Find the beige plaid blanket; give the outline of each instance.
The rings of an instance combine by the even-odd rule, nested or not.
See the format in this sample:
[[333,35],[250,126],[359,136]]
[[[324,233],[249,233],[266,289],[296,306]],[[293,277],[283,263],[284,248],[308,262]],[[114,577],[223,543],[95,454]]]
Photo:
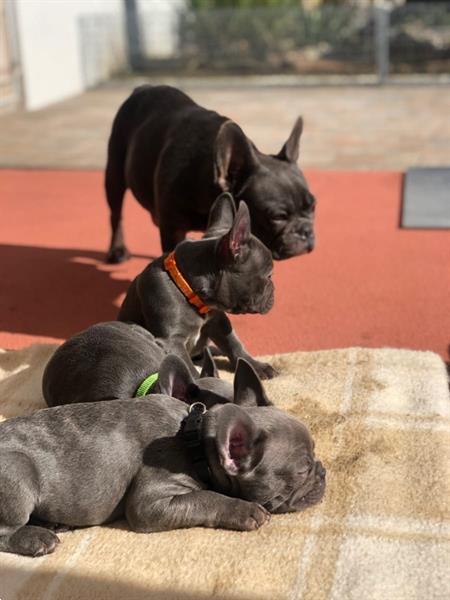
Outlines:
[[[387,349],[374,350],[352,349],[278,355],[271,359],[282,375],[267,384],[268,392],[277,405],[305,421],[315,436],[317,454],[328,469],[328,486],[323,503],[303,513],[275,516],[268,525],[253,533],[198,529],[146,535],[129,532],[122,523],[61,534],[62,543],[53,555],[36,559],[0,554],[0,599],[5,600],[168,600],[237,599],[429,600],[450,598],[449,571],[450,563],[449,518],[450,459],[449,432],[450,403],[445,366],[439,357],[432,353]],[[53,349],[48,346],[36,346],[19,351],[0,353],[0,413],[4,418],[26,413],[41,406],[40,381],[42,367]]]

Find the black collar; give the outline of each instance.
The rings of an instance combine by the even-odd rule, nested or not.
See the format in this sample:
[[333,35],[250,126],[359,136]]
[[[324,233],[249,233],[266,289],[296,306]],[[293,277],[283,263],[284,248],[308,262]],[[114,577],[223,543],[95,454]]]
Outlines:
[[204,483],[211,484],[211,473],[203,445],[202,432],[202,426],[204,415],[206,412],[206,406],[200,402],[196,402],[189,406],[188,413],[182,423],[180,432],[181,438],[188,450],[196,472],[199,477]]

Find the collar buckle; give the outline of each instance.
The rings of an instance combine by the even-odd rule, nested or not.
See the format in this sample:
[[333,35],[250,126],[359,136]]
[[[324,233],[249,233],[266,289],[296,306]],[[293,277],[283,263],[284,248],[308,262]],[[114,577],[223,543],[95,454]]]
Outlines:
[[204,416],[207,411],[206,405],[200,402],[196,402],[188,407],[188,414],[182,422],[181,433],[181,438],[189,452],[192,463],[197,474],[203,483],[210,484],[211,480],[211,474],[205,451],[203,444],[202,433],[202,425]]
[[194,402],[194,403],[190,405],[188,410],[189,414],[193,412],[200,412],[202,415],[206,413],[207,410],[205,405],[201,402]]

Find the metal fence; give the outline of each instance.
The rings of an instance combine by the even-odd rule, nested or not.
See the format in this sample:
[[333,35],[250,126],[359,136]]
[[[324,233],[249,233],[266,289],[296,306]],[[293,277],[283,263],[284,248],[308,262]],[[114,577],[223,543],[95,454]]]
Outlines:
[[190,71],[256,73],[356,73],[373,71],[374,65],[374,12],[364,7],[355,10],[353,6],[338,6],[326,5],[312,9],[296,8],[264,8],[241,10],[223,9],[181,12],[179,20],[179,55],[185,68]]
[[398,7],[388,12],[389,48],[389,58],[390,72],[395,73],[450,73],[450,2],[422,2],[408,4]]
[[[140,42],[137,46],[140,53],[138,65],[148,72],[163,71],[169,74],[208,75],[248,74],[333,75],[372,75],[382,82],[391,74],[407,74],[416,73],[439,74],[450,72],[450,2],[427,2],[388,7],[351,2],[347,4],[303,5],[296,7],[197,9],[190,9],[188,4],[178,5],[172,15],[165,15],[158,28],[158,14],[136,14]],[[162,44],[171,50],[162,56],[157,50]],[[155,32],[158,32],[158,42],[153,44]],[[135,50],[137,40],[132,40]]]

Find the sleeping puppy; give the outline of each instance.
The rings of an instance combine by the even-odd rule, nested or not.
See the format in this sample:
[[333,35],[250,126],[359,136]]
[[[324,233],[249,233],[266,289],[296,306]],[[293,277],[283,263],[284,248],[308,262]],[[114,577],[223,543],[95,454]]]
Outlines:
[[0,551],[40,557],[54,550],[59,540],[49,528],[29,524],[35,521],[69,527],[83,527],[103,524],[125,516],[130,528],[137,532],[150,532],[199,526],[249,531],[256,529],[268,521],[271,512],[277,513],[301,510],[321,500],[325,487],[325,470],[314,456],[314,444],[306,426],[271,405],[254,370],[244,360],[239,360],[234,383],[234,403],[215,404],[209,411],[201,402],[190,405],[166,395],[154,395],[141,398],[74,404],[39,410],[29,416],[13,418],[0,423]]
[[302,119],[298,118],[286,142],[277,154],[269,155],[260,152],[237,124],[226,117],[198,105],[182,91],[169,86],[143,85],[135,90],[119,109],[114,121],[109,142],[105,181],[106,196],[111,213],[112,237],[107,262],[116,263],[127,259],[129,255],[123,239],[121,216],[124,195],[127,188],[131,189],[138,202],[151,213],[153,221],[160,229],[162,252],[171,251],[192,230],[205,230],[209,211],[219,192],[228,191],[234,196],[237,206],[240,200],[246,200],[252,217],[253,232],[270,250],[274,259],[284,259],[311,251],[314,246],[314,219],[315,199],[309,190],[305,177],[298,167],[299,143],[303,127]]
[[169,354],[162,343],[158,342],[150,332],[140,326],[116,321],[96,324],[72,337],[59,347],[48,362],[43,375],[43,394],[48,406],[124,398],[129,398],[150,394],[167,394],[189,403],[196,401],[202,402],[208,407],[218,402],[232,401],[233,391],[231,384],[220,379],[209,350],[205,347],[203,366],[200,378],[195,378],[182,360],[173,354]]
[[272,279],[273,260],[269,251],[259,239],[252,235],[250,217],[246,204],[242,201],[236,213],[231,194],[222,194],[213,205],[206,234],[202,240],[186,240],[178,244],[173,252],[155,260],[131,283],[119,313],[117,320],[136,323],[146,328],[171,351],[182,358],[189,366],[194,377],[196,372],[190,356],[201,352],[210,339],[230,361],[233,370],[239,358],[246,358],[262,378],[271,378],[276,374],[272,367],[251,357],[237,337],[225,312],[234,314],[253,313],[265,314],[272,308],[274,290]]

